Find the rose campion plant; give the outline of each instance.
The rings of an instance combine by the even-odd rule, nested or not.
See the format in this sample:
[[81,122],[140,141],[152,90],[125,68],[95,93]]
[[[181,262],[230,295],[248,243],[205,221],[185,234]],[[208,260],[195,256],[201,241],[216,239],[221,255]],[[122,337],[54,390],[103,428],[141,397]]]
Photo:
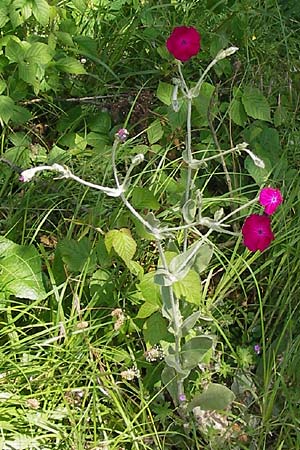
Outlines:
[[169,52],[177,59],[183,62],[189,60],[193,56],[197,55],[200,50],[200,45],[201,37],[198,31],[193,27],[181,26],[175,28],[166,42],[166,46]]
[[272,215],[276,210],[278,206],[282,203],[283,199],[283,198],[279,189],[275,189],[270,187],[267,187],[262,189],[259,195],[259,201],[261,205],[265,207],[264,212],[265,213],[269,215]]
[[254,252],[258,250],[262,252],[267,248],[274,239],[274,235],[271,228],[271,221],[269,217],[264,215],[253,214],[247,217],[242,228],[243,242],[244,244],[249,250]]

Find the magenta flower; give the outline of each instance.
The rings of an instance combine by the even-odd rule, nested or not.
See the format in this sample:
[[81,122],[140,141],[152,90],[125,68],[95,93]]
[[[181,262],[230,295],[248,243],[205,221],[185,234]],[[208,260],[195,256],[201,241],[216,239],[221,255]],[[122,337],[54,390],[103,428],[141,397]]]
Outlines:
[[242,228],[243,239],[244,237],[243,243],[249,250],[254,252],[258,250],[262,252],[269,246],[274,237],[271,227],[271,221],[269,217],[264,215],[253,214],[247,217]]
[[269,188],[271,187],[266,187],[261,190],[259,196],[259,201],[261,205],[265,207],[264,212],[269,215],[272,215],[276,210],[278,206],[282,203],[283,199],[283,198],[279,189]]
[[194,56],[198,53],[200,49],[200,45],[201,37],[198,31],[193,27],[180,26],[175,28],[170,36],[166,42],[166,46],[169,52],[177,59],[183,62],[189,60],[193,56]]

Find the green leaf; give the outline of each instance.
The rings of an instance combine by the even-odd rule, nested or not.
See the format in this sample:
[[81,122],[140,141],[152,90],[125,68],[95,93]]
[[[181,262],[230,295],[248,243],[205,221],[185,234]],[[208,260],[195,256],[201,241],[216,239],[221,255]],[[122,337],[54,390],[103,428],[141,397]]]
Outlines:
[[255,165],[252,159],[248,156],[247,156],[244,162],[244,166],[246,170],[247,170],[249,174],[254,180],[259,187],[267,182],[272,171],[272,165],[269,159],[265,158],[263,159],[265,166],[265,168],[260,168]]
[[196,242],[189,247],[186,251],[175,256],[171,261],[169,265],[169,269],[170,271],[178,281],[185,277],[193,265],[196,259],[197,255],[201,248],[199,246],[199,242]]
[[195,200],[193,199],[188,199],[186,203],[183,205],[182,210],[183,217],[185,222],[188,224],[192,223],[194,221],[197,209],[197,205]]
[[186,318],[182,324],[182,336],[186,336],[189,332],[194,326],[198,320],[201,316],[201,315],[200,311],[196,311]]
[[10,38],[6,46],[5,53],[6,57],[12,62],[14,62],[19,63],[24,61],[24,58],[26,51],[24,47],[21,43],[22,42],[17,42],[14,38]]
[[25,298],[33,300],[44,297],[46,293],[43,285],[41,265],[41,260],[39,255],[34,246],[30,246],[18,245],[3,237],[0,237],[0,289],[7,295],[13,295],[20,298]]
[[172,101],[172,95],[174,86],[168,83],[162,82],[160,80],[157,90],[156,95],[159,100],[161,100],[161,102],[168,106],[171,105]]
[[145,274],[141,280],[137,287],[141,293],[143,298],[145,301],[154,305],[160,307],[162,303],[161,300],[161,296],[160,289],[158,285],[154,283],[154,272],[150,272],[146,274]]
[[8,11],[8,7],[5,5],[1,5],[0,8],[0,29],[4,27],[5,25],[9,20]]
[[148,127],[147,132],[147,134],[148,140],[150,144],[151,145],[159,141],[163,135],[163,130],[159,119],[157,119]]
[[175,404],[176,406],[178,403],[178,390],[176,377],[176,373],[174,369],[168,366],[166,366],[163,370],[161,376],[162,381],[169,393]]
[[32,11],[35,18],[41,25],[46,26],[48,23],[50,15],[50,7],[47,1],[45,0],[32,0]]
[[10,97],[1,95],[0,98],[0,121],[2,121],[7,124],[12,116],[13,114],[13,110],[15,105],[13,100]]
[[201,304],[201,294],[202,290],[199,276],[192,268],[185,277],[181,280],[174,283],[173,286],[174,292],[177,298],[181,298],[186,301],[194,304],[198,306]]
[[211,383],[205,391],[200,394],[197,394],[191,401],[188,407],[189,411],[198,406],[203,410],[223,410],[227,408],[231,404],[235,397],[234,393],[229,389],[225,386],[219,384]]
[[245,109],[242,102],[240,98],[234,98],[231,103],[229,112],[231,120],[235,123],[240,126],[244,126],[247,120],[247,115],[245,111]]
[[246,87],[242,96],[242,102],[246,112],[252,118],[271,122],[270,111],[270,107],[268,102],[266,98],[257,88],[251,87]]
[[193,105],[194,103],[196,109],[199,114],[202,126],[208,125],[208,117],[207,119],[208,109],[211,104],[211,98],[215,90],[214,86],[206,82],[204,82],[201,86],[200,92],[198,96],[197,97],[193,99]]
[[32,63],[47,65],[51,60],[52,56],[50,53],[48,45],[45,44],[40,42],[38,42],[31,44],[31,45],[28,49],[25,54],[25,60],[31,64]]
[[119,230],[110,230],[105,236],[105,244],[109,254],[113,248],[120,258],[124,261],[127,266],[132,259],[135,253],[136,249],[136,242],[132,237],[129,229],[123,228]]
[[95,260],[96,258],[95,254],[92,254],[92,245],[90,241],[85,237],[78,241],[71,239],[65,239],[59,242],[57,248],[61,255],[63,261],[71,272],[81,272],[89,259],[89,271],[94,269],[96,262]]
[[145,302],[140,308],[136,317],[138,319],[142,319],[150,317],[151,315],[160,309],[161,308],[157,305],[147,302]]
[[143,328],[143,332],[144,338],[146,345],[152,346],[158,344],[161,340],[168,341],[172,340],[172,337],[167,328],[167,321],[162,317],[160,312],[156,312],[150,316],[145,322]]
[[60,58],[56,63],[56,67],[61,71],[73,74],[86,74],[86,71],[84,67],[77,59],[70,57],[63,57],[65,58]]
[[211,350],[213,345],[213,339],[207,336],[199,336],[191,339],[182,347],[181,356],[182,364],[184,369],[191,369],[195,367],[208,355],[210,355]]
[[202,272],[207,269],[208,265],[209,264],[214,252],[213,246],[209,244],[205,243],[200,247],[200,248],[197,254],[193,268],[194,268],[199,275]]
[[160,208],[160,205],[153,192],[146,188],[139,187],[135,187],[132,194],[132,202],[134,207],[138,209],[151,209],[156,210]]

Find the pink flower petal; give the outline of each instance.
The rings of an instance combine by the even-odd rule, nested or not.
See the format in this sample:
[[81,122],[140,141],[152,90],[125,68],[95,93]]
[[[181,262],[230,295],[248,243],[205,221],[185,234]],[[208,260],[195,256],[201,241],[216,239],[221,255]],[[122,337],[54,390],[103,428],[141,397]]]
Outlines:
[[181,61],[185,61],[189,60],[193,56],[194,56],[198,53],[200,49],[200,45],[201,37],[197,30],[193,27],[180,26],[175,28],[170,36],[166,42],[166,46],[169,52],[177,59]]
[[270,243],[274,240],[274,235],[271,228],[271,221],[269,217],[262,215],[253,214],[247,217],[242,228],[243,239],[244,237],[243,243],[249,250],[254,252],[258,250],[262,252],[269,247]]
[[269,215],[272,215],[276,210],[278,206],[282,203],[283,199],[282,195],[279,189],[269,188],[271,187],[267,187],[262,189],[259,195],[259,201],[261,205],[265,207],[264,212]]

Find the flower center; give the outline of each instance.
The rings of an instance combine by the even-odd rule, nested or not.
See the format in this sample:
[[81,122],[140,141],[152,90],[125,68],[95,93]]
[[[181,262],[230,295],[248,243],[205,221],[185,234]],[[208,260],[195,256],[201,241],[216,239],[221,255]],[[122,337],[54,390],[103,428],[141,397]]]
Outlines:
[[183,45],[187,45],[187,43],[186,39],[182,39],[181,44]]

